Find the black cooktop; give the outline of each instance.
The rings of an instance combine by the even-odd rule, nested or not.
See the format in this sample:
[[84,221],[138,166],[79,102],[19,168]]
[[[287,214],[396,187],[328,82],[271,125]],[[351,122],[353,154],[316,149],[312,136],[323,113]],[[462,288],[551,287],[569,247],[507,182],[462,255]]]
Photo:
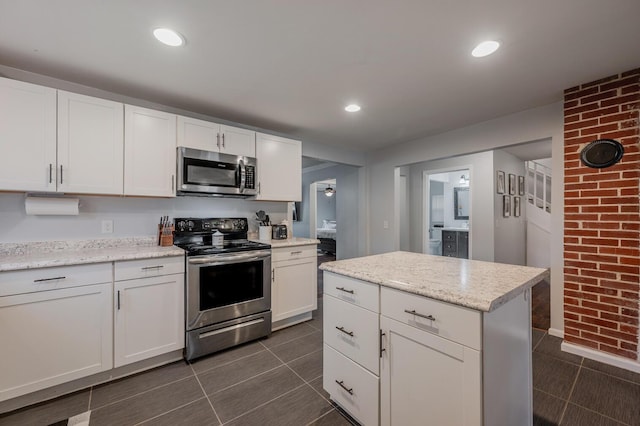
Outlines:
[[[238,252],[256,250],[269,249],[271,245],[259,242],[247,240],[248,220],[245,218],[174,218],[175,225],[174,244],[175,245],[187,251],[187,256],[192,256]],[[223,246],[216,246],[212,245],[212,235],[218,231],[224,235]]]

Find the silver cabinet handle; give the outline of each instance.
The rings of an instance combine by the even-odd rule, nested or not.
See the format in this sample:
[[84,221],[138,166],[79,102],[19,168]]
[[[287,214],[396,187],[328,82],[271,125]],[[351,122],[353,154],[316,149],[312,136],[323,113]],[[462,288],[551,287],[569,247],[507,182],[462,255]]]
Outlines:
[[433,321],[437,320],[436,319],[436,318],[431,315],[426,315],[418,313],[414,310],[409,310],[405,309],[404,312],[410,314],[423,318]]
[[348,335],[352,337],[354,336],[354,333],[349,331],[347,331],[343,328],[345,327],[340,327],[336,326],[335,328],[343,333]]
[[225,148],[225,135],[226,134],[222,133],[222,147]]
[[63,165],[60,165],[60,184],[64,183],[63,182]]
[[141,270],[145,270],[160,269],[164,267],[164,265],[158,265],[156,266],[142,267]]
[[52,170],[53,168],[51,162],[49,165],[49,183],[52,183]]
[[66,276],[60,276],[58,277],[49,278],[41,279],[37,279],[33,281],[34,283],[41,282],[45,282],[49,281],[66,279]]
[[117,294],[117,310],[120,310],[121,306],[120,299],[120,292],[118,289]]
[[385,334],[382,330],[380,330],[379,335],[379,346],[380,350],[379,357],[382,358],[382,354],[385,350],[385,348],[383,348],[383,344],[382,339]]
[[344,381],[341,381],[335,380],[336,383],[351,395],[353,395],[353,388],[348,388],[344,385]]
[[345,292],[350,294],[354,294],[354,292],[355,291],[346,289],[343,287],[336,287],[337,290]]
[[257,191],[259,195],[261,192],[261,184],[262,183],[258,182],[258,191]]
[[217,133],[216,140],[217,138],[217,140],[216,144],[218,149],[220,149],[220,133]]
[[290,252],[291,255],[300,254],[303,252],[301,251],[294,251]]
[[272,282],[275,282],[275,269],[272,269]]

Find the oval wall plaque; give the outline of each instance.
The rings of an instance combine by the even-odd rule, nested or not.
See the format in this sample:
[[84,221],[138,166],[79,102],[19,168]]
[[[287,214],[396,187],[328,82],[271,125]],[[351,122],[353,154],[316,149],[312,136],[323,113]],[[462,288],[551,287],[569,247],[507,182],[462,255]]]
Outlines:
[[609,139],[600,139],[591,142],[582,149],[580,156],[582,163],[587,166],[593,168],[605,168],[613,165],[620,161],[624,153],[624,149],[621,143],[615,140]]

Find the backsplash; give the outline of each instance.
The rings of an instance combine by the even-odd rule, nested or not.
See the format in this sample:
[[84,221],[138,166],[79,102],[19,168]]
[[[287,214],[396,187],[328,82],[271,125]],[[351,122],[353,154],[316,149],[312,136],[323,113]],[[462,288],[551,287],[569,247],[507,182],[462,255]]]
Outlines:
[[[1,193],[0,198],[0,243],[13,243],[37,241],[56,241],[155,236],[160,216],[167,215],[171,218],[178,217],[245,217],[249,219],[249,233],[257,232],[258,224],[254,219],[256,211],[263,210],[270,216],[273,223],[279,223],[287,217],[287,202],[275,202],[253,201],[243,199],[202,197],[148,198],[89,196],[80,196],[79,216],[41,216],[25,215],[25,193]],[[107,234],[101,232],[103,220],[113,220],[113,233]]]

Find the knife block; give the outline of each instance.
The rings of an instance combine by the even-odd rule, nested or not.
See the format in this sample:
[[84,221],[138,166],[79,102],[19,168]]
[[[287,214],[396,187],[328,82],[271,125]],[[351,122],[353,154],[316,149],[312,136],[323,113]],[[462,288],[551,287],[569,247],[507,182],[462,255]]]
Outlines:
[[173,225],[164,227],[164,228],[160,225],[158,225],[158,244],[161,246],[173,246],[173,233],[175,229]]

